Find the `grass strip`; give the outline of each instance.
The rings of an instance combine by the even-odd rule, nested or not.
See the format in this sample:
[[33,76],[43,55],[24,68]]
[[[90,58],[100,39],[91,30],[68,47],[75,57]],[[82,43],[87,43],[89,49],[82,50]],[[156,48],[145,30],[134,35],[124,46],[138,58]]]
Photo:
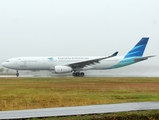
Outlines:
[[78,106],[96,104],[120,103],[127,102],[138,102],[155,101],[159,101],[159,78],[88,78],[82,77],[84,78],[0,78],[0,110],[17,110],[24,109],[47,108],[57,107],[72,106]]

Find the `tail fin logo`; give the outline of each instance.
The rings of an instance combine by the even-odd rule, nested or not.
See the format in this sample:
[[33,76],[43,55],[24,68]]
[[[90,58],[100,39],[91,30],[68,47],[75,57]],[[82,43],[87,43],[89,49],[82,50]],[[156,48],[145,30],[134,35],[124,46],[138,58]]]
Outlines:
[[147,43],[149,38],[143,38],[131,49],[133,50],[131,50],[126,54],[125,58],[137,56],[142,56],[146,47]]

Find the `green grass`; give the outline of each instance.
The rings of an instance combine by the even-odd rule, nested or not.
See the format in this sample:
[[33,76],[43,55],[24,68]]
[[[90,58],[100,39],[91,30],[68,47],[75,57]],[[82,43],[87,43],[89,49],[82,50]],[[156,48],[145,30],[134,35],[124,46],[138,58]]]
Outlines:
[[0,110],[12,110],[23,109],[46,108],[57,107],[70,106],[76,106],[96,104],[115,103],[130,102],[153,101],[159,101],[159,78],[86,78],[81,78],[0,78]]

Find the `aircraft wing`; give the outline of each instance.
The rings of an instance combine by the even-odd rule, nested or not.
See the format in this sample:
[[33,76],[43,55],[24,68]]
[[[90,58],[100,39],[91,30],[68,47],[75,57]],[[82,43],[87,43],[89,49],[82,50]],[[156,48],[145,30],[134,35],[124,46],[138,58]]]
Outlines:
[[98,62],[104,59],[107,59],[115,56],[119,53],[117,52],[113,53],[112,55],[105,57],[98,58],[92,59],[81,61],[70,63],[66,65],[69,66],[73,68],[77,68],[75,67],[79,68],[82,68],[88,65],[93,65],[91,64],[100,63]]

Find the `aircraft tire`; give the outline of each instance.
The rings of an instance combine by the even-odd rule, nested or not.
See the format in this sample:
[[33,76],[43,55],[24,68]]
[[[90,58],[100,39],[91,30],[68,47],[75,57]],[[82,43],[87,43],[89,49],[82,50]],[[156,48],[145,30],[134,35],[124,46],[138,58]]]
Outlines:
[[76,74],[74,71],[72,74],[75,78]]
[[81,72],[80,75],[82,78],[84,76],[84,72]]
[[78,77],[80,76],[80,73],[78,72],[75,73],[77,78]]
[[83,77],[84,76],[84,72],[74,72],[71,74],[75,77],[79,77],[79,76]]
[[17,78],[19,75],[19,73],[16,73]]

